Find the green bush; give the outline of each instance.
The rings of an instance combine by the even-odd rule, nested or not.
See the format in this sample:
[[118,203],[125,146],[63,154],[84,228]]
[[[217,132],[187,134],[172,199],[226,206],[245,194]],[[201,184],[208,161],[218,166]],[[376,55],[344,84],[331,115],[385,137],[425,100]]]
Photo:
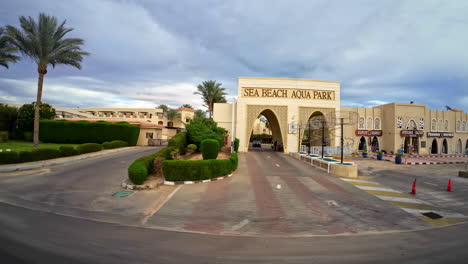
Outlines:
[[187,150],[192,151],[193,152],[197,150],[197,146],[194,144],[190,144],[187,146]]
[[238,167],[238,154],[236,153],[231,153],[230,159],[232,164],[232,171],[235,171]]
[[184,132],[182,132],[177,134],[169,140],[168,145],[168,147],[173,147],[177,149],[179,151],[180,155],[184,155],[186,151],[187,142],[186,137],[186,133]]
[[219,151],[219,144],[217,140],[211,139],[206,139],[201,142],[201,147],[200,149],[204,160],[212,159],[216,159],[218,155]]
[[167,160],[163,162],[163,173],[166,180],[171,181],[189,181],[204,180],[227,175],[232,172],[232,162],[228,159],[221,160],[187,160],[167,161]]
[[194,144],[197,146],[197,150],[201,148],[201,142],[206,139],[214,139],[218,141],[220,149],[223,144],[223,137],[226,132],[226,130],[217,126],[217,123],[211,119],[207,118],[195,118],[193,121],[186,125],[187,133],[187,144]]
[[62,156],[65,157],[76,155],[78,154],[78,152],[74,147],[70,146],[62,146],[59,148],[59,152],[60,150]]
[[19,156],[17,152],[11,151],[13,152],[0,152],[0,164],[7,164],[18,163],[19,161]]
[[87,153],[96,152],[102,150],[102,146],[101,144],[93,143],[86,143],[78,146],[77,149],[79,154],[83,154]]
[[7,142],[9,138],[9,135],[7,131],[0,131],[0,142]]
[[154,159],[158,157],[166,158],[164,159],[168,160],[172,160],[171,152],[177,149],[172,147],[168,147],[162,149],[155,153],[151,155],[145,156],[137,159],[129,166],[128,171],[128,176],[131,181],[135,184],[142,184],[147,178],[149,174],[155,173],[154,163]]
[[44,160],[58,158],[62,157],[61,151],[56,149],[36,149],[38,150],[28,151],[21,151],[19,154],[19,161],[22,162],[30,162]]
[[241,141],[237,138],[235,138],[234,143],[235,152],[238,152],[239,147],[239,143]]
[[115,140],[115,141],[108,142],[104,142],[102,145],[104,149],[111,149],[124,147],[128,146],[128,143],[124,141],[119,140]]
[[40,122],[40,138],[42,142],[59,143],[73,143],[77,144],[88,143],[98,143],[109,142],[117,140],[128,142],[128,145],[133,146],[137,144],[140,130],[139,126],[133,125],[126,123],[95,122],[82,121],[42,120]]
[[25,141],[27,141],[32,142],[33,140],[33,132],[27,131],[25,132],[23,132],[23,137]]

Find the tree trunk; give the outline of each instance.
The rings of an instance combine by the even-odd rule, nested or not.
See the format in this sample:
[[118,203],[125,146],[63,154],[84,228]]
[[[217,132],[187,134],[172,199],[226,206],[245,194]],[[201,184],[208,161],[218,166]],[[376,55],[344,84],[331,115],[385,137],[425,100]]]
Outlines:
[[40,64],[38,67],[39,78],[38,79],[38,85],[37,98],[35,104],[34,124],[33,135],[33,148],[38,150],[39,146],[39,130],[40,110],[41,102],[43,85],[43,81],[44,77],[47,72],[47,65]]
[[213,105],[213,101],[211,100],[209,100],[209,116],[210,120],[212,117]]

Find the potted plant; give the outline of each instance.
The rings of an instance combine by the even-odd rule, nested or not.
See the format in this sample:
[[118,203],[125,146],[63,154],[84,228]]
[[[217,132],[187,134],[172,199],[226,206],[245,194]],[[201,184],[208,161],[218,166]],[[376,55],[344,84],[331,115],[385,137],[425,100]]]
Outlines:
[[401,164],[402,160],[402,158],[403,154],[401,153],[396,153],[395,156],[395,163],[397,164]]
[[368,151],[367,150],[363,150],[362,153],[362,157],[367,158],[368,156]]
[[382,160],[383,154],[383,152],[382,151],[378,151],[377,154],[377,160]]

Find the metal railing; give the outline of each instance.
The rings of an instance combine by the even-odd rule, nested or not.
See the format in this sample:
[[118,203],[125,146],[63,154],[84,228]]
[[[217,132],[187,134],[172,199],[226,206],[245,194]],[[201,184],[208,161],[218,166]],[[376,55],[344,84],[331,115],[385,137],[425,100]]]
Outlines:
[[[341,147],[339,146],[334,147],[326,146],[328,147],[324,147],[324,155],[333,155],[333,156],[342,154],[341,153]],[[310,153],[316,155],[321,155],[322,150],[322,146],[311,146],[311,148]],[[344,146],[343,151],[344,155],[349,155],[351,154],[351,150],[350,146]],[[302,145],[301,147],[301,151],[304,152],[308,152],[308,146],[306,145]]]

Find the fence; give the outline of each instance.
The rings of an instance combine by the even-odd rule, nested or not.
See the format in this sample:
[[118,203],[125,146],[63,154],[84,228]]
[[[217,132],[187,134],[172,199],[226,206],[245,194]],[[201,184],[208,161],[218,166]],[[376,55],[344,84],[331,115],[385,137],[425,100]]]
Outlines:
[[[324,147],[324,155],[330,155],[332,156],[341,155],[341,147],[339,146],[335,147],[331,147],[327,146],[328,147]],[[311,146],[311,148],[310,153],[316,155],[321,155],[322,149],[322,147],[320,146]],[[344,145],[343,150],[344,155],[350,155],[351,153],[351,147],[349,146],[345,146]],[[301,151],[304,152],[308,152],[308,146],[304,145],[301,146]]]

